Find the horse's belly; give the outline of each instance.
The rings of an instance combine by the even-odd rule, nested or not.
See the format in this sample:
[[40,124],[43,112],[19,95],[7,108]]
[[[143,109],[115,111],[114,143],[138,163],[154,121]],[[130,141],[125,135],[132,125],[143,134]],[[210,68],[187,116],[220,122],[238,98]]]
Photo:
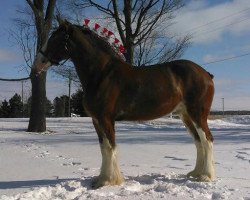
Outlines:
[[165,101],[155,100],[153,101],[149,99],[145,99],[145,100],[132,104],[127,106],[126,109],[121,109],[121,110],[118,115],[117,120],[134,120],[138,121],[142,120],[142,121],[146,120],[150,120],[154,119],[159,118],[172,112],[180,102],[179,100],[175,99]]

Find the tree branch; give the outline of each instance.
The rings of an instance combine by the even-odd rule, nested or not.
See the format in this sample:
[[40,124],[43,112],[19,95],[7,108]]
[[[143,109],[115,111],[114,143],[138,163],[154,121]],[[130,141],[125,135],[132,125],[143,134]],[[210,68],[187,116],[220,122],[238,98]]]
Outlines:
[[[113,14],[112,10],[108,8],[106,8],[97,3],[93,2],[95,1],[89,0],[83,0],[83,2],[84,3],[80,4],[75,3],[76,6],[80,6],[84,8],[90,7],[94,6],[92,7],[95,7],[100,11],[107,14],[112,16]],[[109,3],[110,5],[110,2]]]
[[49,0],[48,5],[46,10],[45,21],[51,23],[53,17],[54,9],[56,4],[56,0]]
[[26,1],[33,11],[34,14],[38,13],[38,11],[34,4],[33,4],[31,0],[26,0]]
[[121,40],[122,40],[123,44],[126,44],[126,40],[124,32],[121,24],[121,20],[119,16],[118,8],[116,0],[112,0],[113,7],[114,11],[114,15],[112,16],[114,16],[117,27]]
[[[164,1],[162,6],[160,12],[156,12],[158,13],[150,22],[149,21],[147,26],[146,28],[141,31],[143,32],[137,32],[138,36],[139,34],[141,38],[143,38],[151,32],[158,21],[163,14],[165,6],[165,1]],[[138,39],[138,41],[134,44],[137,44],[141,42],[142,40],[143,39]]]
[[[141,27],[146,15],[149,10],[159,2],[159,0],[153,2],[153,0],[151,0],[148,4],[146,8],[142,10],[137,21],[138,21],[136,29],[133,35],[134,38],[138,36],[138,35],[142,35],[141,38],[143,38],[151,32],[154,26],[158,21],[161,16],[163,15],[163,11],[165,7],[165,1],[163,1],[163,3],[161,7],[161,9],[156,16],[147,23],[146,28],[141,31]],[[137,44],[140,43],[141,40],[139,40],[138,39]],[[144,33],[144,34],[141,33],[145,32]]]

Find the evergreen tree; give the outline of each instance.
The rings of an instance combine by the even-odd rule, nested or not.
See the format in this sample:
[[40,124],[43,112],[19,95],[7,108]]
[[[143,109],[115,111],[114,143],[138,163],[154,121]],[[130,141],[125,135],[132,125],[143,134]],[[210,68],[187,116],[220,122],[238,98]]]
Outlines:
[[54,100],[54,111],[55,117],[63,117],[65,113],[65,105],[63,99],[59,97],[56,97]]
[[1,101],[0,104],[0,118],[4,117],[2,115],[2,105],[1,107],[2,103]]
[[27,102],[24,103],[24,112],[23,110],[24,114],[23,113],[24,116],[25,117],[30,117],[31,103],[31,97],[29,97],[27,101]]
[[1,110],[1,117],[5,118],[9,118],[10,116],[10,107],[8,101],[4,100],[2,103]]
[[23,107],[22,103],[21,96],[16,93],[9,101],[10,113],[10,117],[15,118],[22,117],[22,113]]
[[83,104],[83,98],[84,94],[82,90],[80,88],[76,93],[72,94],[71,99],[72,113],[79,115],[82,117],[85,116],[87,116],[84,109]]
[[[50,100],[46,98],[45,103],[46,107],[45,105],[46,111],[46,117],[52,117],[54,113],[54,107]],[[30,117],[31,105],[31,97],[29,97],[27,101],[27,102],[24,103],[23,108],[23,117]]]
[[53,115],[54,106],[53,105],[50,100],[46,98],[46,117],[52,117]]
[[64,113],[63,117],[69,117],[70,116],[69,109],[69,97],[66,95],[64,95],[60,97],[64,105]]

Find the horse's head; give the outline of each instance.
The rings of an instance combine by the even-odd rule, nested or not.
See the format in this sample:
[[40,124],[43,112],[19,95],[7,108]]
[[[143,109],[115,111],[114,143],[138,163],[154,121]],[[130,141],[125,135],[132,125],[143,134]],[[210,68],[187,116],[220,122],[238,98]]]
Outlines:
[[71,24],[67,21],[63,21],[59,19],[58,18],[59,26],[53,33],[52,33],[47,42],[41,49],[38,53],[36,58],[34,64],[35,73],[39,74],[43,71],[45,71],[52,65],[57,65],[61,62],[59,61],[65,60],[69,58],[68,46],[69,44],[70,37],[69,28],[70,30]]

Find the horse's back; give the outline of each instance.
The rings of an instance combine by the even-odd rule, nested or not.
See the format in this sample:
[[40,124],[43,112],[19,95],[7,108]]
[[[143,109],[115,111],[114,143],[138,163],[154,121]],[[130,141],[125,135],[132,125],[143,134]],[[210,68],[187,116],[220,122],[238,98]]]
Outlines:
[[187,60],[177,60],[173,61],[139,68],[134,68],[135,73],[131,73],[130,77],[134,79],[141,79],[144,84],[149,84],[151,85],[158,84],[158,86],[166,85],[169,90],[176,90],[176,88],[181,89],[185,92],[191,92],[188,90],[195,90],[199,89],[204,91],[208,87],[214,87],[213,79],[213,75],[208,72],[203,68],[197,64],[191,61]]
[[207,79],[208,81],[212,81],[213,77],[213,75],[208,72],[203,68],[197,64],[191,61],[187,60],[177,60],[166,63],[166,67],[170,67],[173,72],[177,75],[184,78],[187,77],[189,76],[187,75],[199,75],[197,76],[204,78],[202,79]]
[[190,76],[199,76],[208,81],[212,81],[213,77],[213,75],[208,72],[203,68],[197,64],[189,60],[183,60],[185,59],[181,60],[176,60],[159,64],[150,65],[139,67],[133,67],[133,69],[138,73],[135,73],[135,76],[140,76],[140,74],[149,74],[150,76],[154,75],[158,75],[162,73],[166,75],[173,75],[181,79],[185,79],[189,77]]

